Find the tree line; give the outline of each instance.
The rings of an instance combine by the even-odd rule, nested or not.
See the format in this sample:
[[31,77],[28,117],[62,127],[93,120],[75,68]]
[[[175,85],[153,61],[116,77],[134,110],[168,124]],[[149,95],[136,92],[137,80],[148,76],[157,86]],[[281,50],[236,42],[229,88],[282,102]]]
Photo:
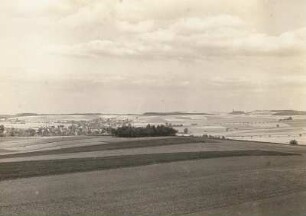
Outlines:
[[112,129],[112,135],[120,137],[145,137],[164,136],[175,136],[177,132],[178,131],[168,125],[156,125],[158,126],[148,124],[146,127],[135,127],[130,125],[128,126],[124,126]]
[[29,137],[30,136],[66,136],[89,135],[111,135],[121,137],[143,137],[166,136],[175,136],[177,132],[171,125],[156,125],[158,126],[148,124],[146,127],[135,127],[129,124],[130,125],[124,125],[117,128],[109,127],[101,129],[95,129],[85,128],[79,128],[73,124],[67,128],[63,126],[59,126],[41,127],[37,129],[27,128],[29,129],[6,128],[2,125],[0,125],[0,137],[7,136]]

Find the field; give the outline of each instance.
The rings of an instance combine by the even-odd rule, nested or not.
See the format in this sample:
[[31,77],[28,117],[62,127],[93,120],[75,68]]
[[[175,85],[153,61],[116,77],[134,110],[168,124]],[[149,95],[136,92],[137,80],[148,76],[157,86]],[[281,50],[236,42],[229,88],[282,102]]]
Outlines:
[[293,146],[278,144],[245,141],[225,140],[218,140],[195,137],[118,138],[108,137],[37,137],[35,138],[2,138],[0,144],[0,215],[34,215],[96,215],[118,216],[125,215],[187,215],[191,216],[214,215],[268,215],[306,215],[306,173],[305,146]]
[[[55,126],[60,125],[68,126],[70,121],[89,121],[98,118],[112,119],[112,121],[121,120],[130,120],[134,126],[145,126],[148,124],[155,125],[168,123],[173,125],[179,132],[182,136],[185,128],[189,129],[187,135],[192,135],[201,136],[205,134],[208,135],[224,137],[232,139],[240,140],[261,141],[288,144],[290,140],[296,139],[300,145],[306,145],[306,115],[297,115],[291,116],[281,115],[275,115],[275,112],[269,111],[255,111],[249,113],[236,115],[225,113],[220,113],[192,115],[189,114],[163,115],[154,114],[150,115],[99,115],[48,115],[26,116],[12,117],[5,120],[0,119],[0,123],[7,127],[22,128],[37,128],[41,126],[51,125]],[[282,120],[291,117],[292,117],[292,120]]]

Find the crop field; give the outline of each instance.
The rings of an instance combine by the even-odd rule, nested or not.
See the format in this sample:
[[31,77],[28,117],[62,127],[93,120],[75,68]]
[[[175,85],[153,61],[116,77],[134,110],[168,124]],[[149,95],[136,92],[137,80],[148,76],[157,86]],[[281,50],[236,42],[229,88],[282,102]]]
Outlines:
[[[67,147],[90,146],[97,144],[100,144],[112,142],[129,140],[125,138],[119,138],[107,136],[100,137],[88,136],[58,136],[54,137],[0,137],[0,156],[2,151],[16,152],[31,152],[40,150],[44,150],[59,149]],[[140,140],[142,138],[137,138]]]
[[[103,215],[107,216],[136,215],[187,215],[191,216],[210,215],[259,215],[294,215],[304,215],[306,211],[304,203],[306,202],[306,162],[305,158],[306,150],[305,146],[293,146],[278,144],[229,140],[219,140],[195,137],[118,138],[109,137],[83,137],[10,138],[1,138],[0,173],[0,215],[51,215]],[[21,151],[24,146],[36,146],[27,150]],[[15,150],[8,150],[10,144],[14,145]]]
[[306,116],[294,116],[292,120],[284,121],[280,120],[290,116],[276,116],[268,112],[266,113],[258,114],[254,113],[237,115],[223,114],[206,115],[206,116],[201,115],[185,116],[180,115],[176,116],[151,116],[139,117],[137,120],[141,126],[142,126],[149,122],[150,124],[167,122],[173,124],[180,133],[183,133],[184,129],[188,127],[188,133],[193,135],[200,136],[204,134],[222,137],[223,136],[231,139],[255,141],[274,142],[288,144],[290,140],[295,139],[302,145],[306,145]]
[[292,116],[278,116],[269,111],[253,112],[245,114],[233,115],[225,113],[220,113],[196,115],[186,115],[182,114],[172,115],[109,115],[99,115],[101,114],[91,115],[47,115],[25,116],[8,118],[7,120],[3,120],[0,123],[7,127],[22,128],[34,128],[43,127],[49,125],[55,126],[62,125],[69,126],[71,121],[89,121],[98,118],[112,119],[112,121],[121,120],[128,120],[132,122],[134,126],[146,126],[147,124],[156,125],[169,123],[182,134],[183,134],[185,128],[189,129],[187,134],[191,135],[202,136],[202,135],[223,136],[231,139],[257,141],[274,142],[288,144],[290,140],[295,139],[302,145],[306,145],[306,115],[296,115],[290,120],[283,121],[283,120]]

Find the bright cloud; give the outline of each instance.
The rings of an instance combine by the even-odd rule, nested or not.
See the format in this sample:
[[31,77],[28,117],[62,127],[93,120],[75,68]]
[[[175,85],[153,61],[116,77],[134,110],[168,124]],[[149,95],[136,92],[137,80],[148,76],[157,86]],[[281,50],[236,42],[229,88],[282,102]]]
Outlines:
[[[18,0],[17,12],[23,16],[44,15],[41,19],[49,25],[43,27],[53,29],[55,34],[59,32],[68,34],[66,39],[60,42],[47,45],[47,50],[54,53],[83,56],[119,56],[155,58],[204,58],[208,56],[244,56],[280,56],[305,55],[306,29],[301,28],[271,35],[254,28],[254,24],[250,24],[243,10],[239,10],[233,5],[239,5],[245,9],[251,9],[258,13],[255,8],[262,1],[258,0],[243,1],[237,0],[237,4],[230,4],[224,0],[208,0],[204,2],[199,0],[182,0],[178,1],[172,0],[165,0],[162,4],[149,0],[105,0],[101,1],[95,0],[89,2],[84,0],[42,0],[34,0],[31,5],[22,0]],[[68,39],[73,37],[73,43]]]
[[138,56],[147,57],[200,58],[204,58],[208,56],[222,56],[226,55],[237,56],[244,55],[249,56],[272,55],[270,56],[299,55],[303,55],[306,50],[306,30],[305,28],[275,36],[271,36],[257,32],[248,27],[242,20],[237,17],[226,15],[221,15],[213,17],[192,17],[170,21],[167,25],[161,25],[158,29],[153,21],[145,21],[134,24],[127,22],[119,22],[117,29],[121,37],[106,40],[98,39],[69,46],[64,45],[51,47],[50,51],[54,53],[60,53],[68,55],[93,56],[102,56],[106,55],[117,56]]

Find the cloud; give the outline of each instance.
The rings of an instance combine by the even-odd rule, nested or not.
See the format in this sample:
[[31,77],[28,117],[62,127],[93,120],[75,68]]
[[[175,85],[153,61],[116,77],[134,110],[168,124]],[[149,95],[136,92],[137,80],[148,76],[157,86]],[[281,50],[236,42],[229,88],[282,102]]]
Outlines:
[[136,44],[133,42],[125,42],[106,40],[95,40],[87,43],[83,43],[70,46],[69,45],[55,46],[51,46],[47,48],[49,52],[54,53],[61,53],[59,54],[78,56],[83,57],[81,56],[88,57],[94,57],[106,55],[117,56],[134,56],[144,52],[145,49],[148,49],[148,47],[141,46],[140,44]]
[[43,15],[42,22],[49,24],[43,27],[53,33],[53,44],[45,48],[48,52],[67,55],[93,57],[108,56],[156,58],[199,59],[211,56],[293,56],[305,54],[305,28],[276,35],[270,35],[257,30],[242,14],[246,12],[237,9],[237,4],[244,8],[251,8],[257,4],[255,0],[246,1],[238,0],[232,5],[224,0],[208,0],[204,3],[200,0],[164,0],[162,4],[149,0],[105,0],[101,1],[95,0],[90,1],[82,0],[35,0],[30,4],[18,0],[18,10],[21,14],[33,16],[39,14]]
[[251,34],[245,37],[238,39],[233,40],[232,47],[228,46],[233,49],[237,49],[241,54],[250,55],[266,55],[281,56],[304,55],[306,50],[306,28],[302,28],[291,32],[287,32],[279,35],[280,36],[270,36],[263,34],[255,33],[257,34]]
[[227,15],[217,15],[219,16],[197,17],[189,17],[172,20],[162,24],[152,20],[147,20],[134,23],[118,21],[116,25],[119,37],[112,39],[98,39],[77,44],[70,46],[65,45],[48,48],[53,53],[59,53],[68,55],[91,56],[95,57],[108,55],[113,56],[118,56],[158,58],[204,58],[208,56],[281,56],[304,55],[306,50],[306,28],[284,33],[277,36],[271,36],[257,32],[249,27],[238,17]]
[[214,29],[227,28],[243,28],[245,25],[243,21],[240,18],[228,15],[217,15],[219,16],[203,17],[204,18],[198,17],[191,17],[178,19],[175,23],[171,26],[170,27],[174,32],[182,34],[197,33],[201,33],[216,30]]
[[149,32],[149,31],[153,30],[154,26],[154,21],[152,20],[145,20],[147,21],[142,21],[134,23],[133,22],[121,21],[117,21],[116,23],[116,27],[122,31],[126,32],[135,33]]

